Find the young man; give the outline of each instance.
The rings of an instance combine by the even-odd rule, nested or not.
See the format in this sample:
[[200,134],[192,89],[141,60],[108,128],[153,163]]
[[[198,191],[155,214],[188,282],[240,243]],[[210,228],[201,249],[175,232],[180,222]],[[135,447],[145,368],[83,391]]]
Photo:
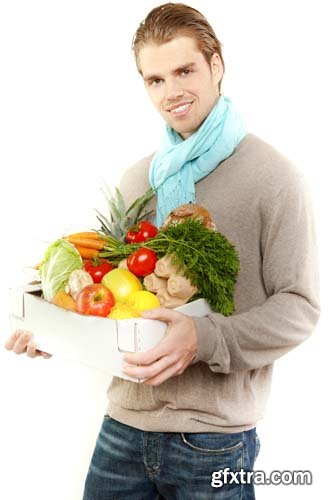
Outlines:
[[[196,201],[208,209],[218,228],[235,246],[239,253],[240,269],[235,289],[235,313],[227,318],[215,312],[204,318],[191,318],[172,310],[159,309],[145,313],[145,317],[168,322],[168,335],[158,346],[147,352],[126,355],[126,374],[148,380],[141,385],[114,377],[108,391],[109,405],[98,438],[85,484],[84,500],[125,499],[251,499],[255,498],[253,485],[228,475],[228,483],[216,488],[211,473],[227,470],[233,473],[252,470],[260,447],[255,425],[263,416],[269,392],[274,361],[304,341],[314,329],[319,316],[317,253],[311,204],[303,176],[277,151],[254,135],[247,133],[244,121],[228,98],[220,94],[220,84],[225,71],[220,42],[202,14],[186,5],[169,3],[153,9],[137,30],[133,46],[138,70],[143,79],[149,97],[166,122],[167,141],[162,150],[138,162],[123,177],[121,189],[128,204],[152,185],[156,191],[156,221],[159,225],[171,210],[180,204]],[[12,338],[9,348],[22,353],[28,343]]]

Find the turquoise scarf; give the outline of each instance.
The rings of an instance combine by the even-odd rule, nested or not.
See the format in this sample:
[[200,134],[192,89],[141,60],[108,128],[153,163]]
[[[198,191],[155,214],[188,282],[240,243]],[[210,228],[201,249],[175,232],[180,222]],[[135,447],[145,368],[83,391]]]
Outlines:
[[195,203],[195,184],[210,173],[224,160],[232,154],[235,148],[246,135],[246,126],[242,117],[232,104],[228,97],[220,96],[218,100],[207,117],[198,130],[185,140],[172,128],[166,125],[166,137],[162,148],[156,153],[151,162],[149,174],[150,184],[157,194],[157,203],[155,224],[160,227],[169,213],[178,206],[187,203]]

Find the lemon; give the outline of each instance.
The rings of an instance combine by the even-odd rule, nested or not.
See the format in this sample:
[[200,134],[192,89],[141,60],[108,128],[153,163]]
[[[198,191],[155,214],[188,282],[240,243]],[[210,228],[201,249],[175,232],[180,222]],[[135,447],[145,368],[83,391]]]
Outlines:
[[141,317],[140,316],[139,312],[138,312],[128,305],[123,303],[116,303],[115,305],[108,316],[108,318],[117,320],[124,319],[128,319],[137,317]]
[[140,314],[131,307],[126,304],[125,304],[118,302],[112,309],[108,316],[107,317],[111,319],[125,319],[136,318],[140,317]]
[[160,302],[156,295],[148,291],[140,290],[141,291],[136,291],[130,294],[126,302],[128,305],[140,313],[143,311],[155,308],[160,307]]

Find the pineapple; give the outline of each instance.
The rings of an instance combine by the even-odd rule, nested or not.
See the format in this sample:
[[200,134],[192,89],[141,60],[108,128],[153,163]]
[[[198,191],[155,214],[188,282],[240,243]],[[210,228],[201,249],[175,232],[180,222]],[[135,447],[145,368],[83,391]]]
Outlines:
[[136,224],[141,220],[151,215],[153,211],[144,212],[145,207],[155,194],[151,187],[145,194],[134,201],[127,209],[123,198],[118,188],[115,188],[115,193],[114,197],[106,183],[105,184],[105,189],[102,190],[107,202],[109,210],[109,218],[105,217],[96,209],[97,217],[101,224],[100,232],[107,236],[113,236],[117,239],[123,242],[127,231],[130,227]]

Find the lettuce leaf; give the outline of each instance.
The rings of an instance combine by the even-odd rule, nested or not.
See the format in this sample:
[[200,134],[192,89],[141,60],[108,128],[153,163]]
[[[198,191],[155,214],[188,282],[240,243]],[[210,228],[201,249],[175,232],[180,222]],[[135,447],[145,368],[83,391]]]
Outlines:
[[82,269],[83,265],[82,259],[80,255],[73,245],[63,239],[59,239],[50,245],[46,251],[40,269],[40,273],[43,295],[44,299],[50,302],[58,291],[64,289],[68,282],[71,272],[77,269]]

